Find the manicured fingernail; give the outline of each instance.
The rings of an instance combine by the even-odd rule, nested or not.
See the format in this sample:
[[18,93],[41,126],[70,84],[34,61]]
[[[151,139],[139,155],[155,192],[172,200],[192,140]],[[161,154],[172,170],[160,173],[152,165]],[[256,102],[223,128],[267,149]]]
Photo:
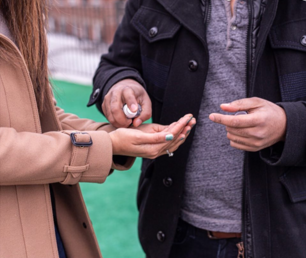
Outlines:
[[189,130],[185,133],[188,134],[190,133],[190,130]]
[[169,141],[173,140],[173,135],[172,134],[168,134],[169,135],[166,135],[165,139],[167,140],[165,141]]
[[191,116],[189,120],[188,120],[186,124],[187,124],[192,120],[193,116]]
[[186,138],[183,137],[179,139],[181,140],[180,141],[184,140]]
[[229,106],[231,104],[229,103],[222,103],[221,105]]

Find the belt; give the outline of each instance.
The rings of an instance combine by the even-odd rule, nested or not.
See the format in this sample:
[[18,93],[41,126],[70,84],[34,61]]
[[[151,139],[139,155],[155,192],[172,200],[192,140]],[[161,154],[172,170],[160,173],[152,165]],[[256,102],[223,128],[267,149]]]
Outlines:
[[207,231],[207,234],[210,239],[220,239],[237,238],[241,238],[241,233],[233,233],[219,232]]

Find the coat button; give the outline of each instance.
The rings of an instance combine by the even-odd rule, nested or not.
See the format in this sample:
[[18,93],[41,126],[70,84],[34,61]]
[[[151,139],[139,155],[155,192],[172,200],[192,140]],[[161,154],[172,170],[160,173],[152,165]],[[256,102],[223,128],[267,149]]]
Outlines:
[[94,91],[93,98],[95,98],[99,95],[100,89],[97,89]]
[[168,177],[169,178],[164,178],[163,180],[163,184],[167,187],[171,187],[173,183],[173,182],[172,178]]
[[165,238],[166,238],[165,234],[161,231],[160,231],[157,233],[157,237],[158,241],[163,242],[164,242]]
[[303,35],[301,38],[300,42],[301,44],[302,45],[306,47],[306,35]]
[[151,37],[152,38],[156,36],[158,32],[158,28],[156,27],[152,27],[149,31],[149,37]]
[[198,67],[198,63],[194,60],[190,60],[188,66],[191,71],[196,71]]

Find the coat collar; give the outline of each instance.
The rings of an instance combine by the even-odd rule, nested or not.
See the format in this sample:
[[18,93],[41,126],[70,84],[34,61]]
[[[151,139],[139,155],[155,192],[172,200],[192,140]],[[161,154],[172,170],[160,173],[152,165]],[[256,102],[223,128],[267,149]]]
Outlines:
[[193,33],[204,43],[205,41],[205,32],[204,19],[201,6],[200,0],[157,0],[170,14],[178,20],[179,20],[181,24]]

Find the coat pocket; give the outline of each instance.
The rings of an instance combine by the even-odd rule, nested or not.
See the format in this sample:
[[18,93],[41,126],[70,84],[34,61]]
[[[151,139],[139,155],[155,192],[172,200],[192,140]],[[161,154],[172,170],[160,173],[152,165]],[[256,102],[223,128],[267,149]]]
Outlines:
[[140,36],[140,48],[142,64],[143,78],[145,81],[147,86],[147,90],[151,97],[162,103],[163,99],[164,93],[166,87],[169,73],[177,40],[177,35],[181,25],[175,18],[165,12],[142,6],[136,13],[131,21],[131,23],[138,32]]
[[282,101],[289,101],[306,100],[306,19],[301,19],[288,22],[272,27],[269,37],[271,46],[274,52],[279,74],[280,88],[281,89]]
[[294,167],[285,173],[280,177],[280,181],[284,186],[289,194],[290,200],[294,203],[306,200],[306,168],[304,167]]
[[152,43],[161,40],[166,39],[173,38],[175,34],[180,28],[180,24],[172,17],[166,13],[143,6],[136,12],[136,13],[131,22],[135,28],[148,42]]

